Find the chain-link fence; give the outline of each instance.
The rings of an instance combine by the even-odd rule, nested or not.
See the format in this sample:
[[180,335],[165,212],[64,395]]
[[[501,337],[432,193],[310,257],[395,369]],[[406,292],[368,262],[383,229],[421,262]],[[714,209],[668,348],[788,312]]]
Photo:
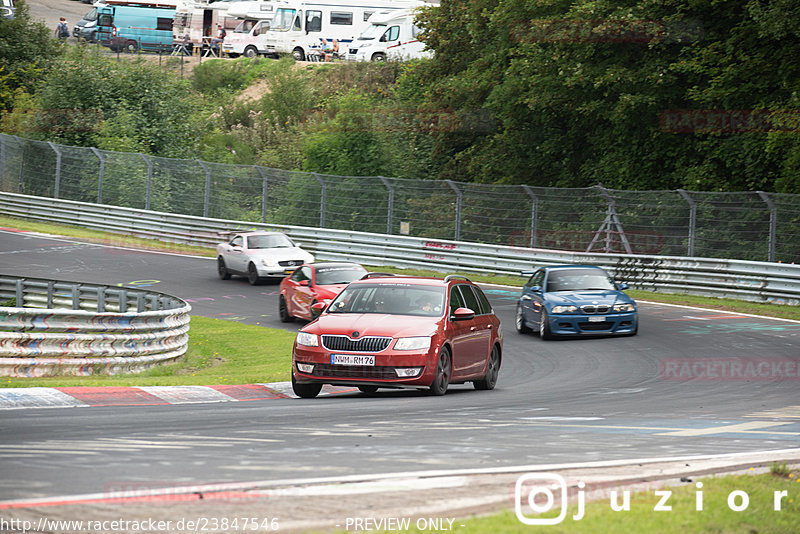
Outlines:
[[201,216],[276,224],[327,228],[561,250],[723,258],[800,263],[800,195],[757,192],[621,191],[596,187],[569,189],[375,177],[352,177],[175,159],[66,146],[0,134],[0,190],[9,192]]

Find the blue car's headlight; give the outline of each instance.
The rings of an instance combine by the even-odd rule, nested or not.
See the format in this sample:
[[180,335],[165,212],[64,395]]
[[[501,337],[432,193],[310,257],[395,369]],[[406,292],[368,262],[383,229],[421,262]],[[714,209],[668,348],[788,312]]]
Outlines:
[[554,306],[551,311],[555,314],[569,313],[573,313],[578,311],[577,307],[573,305],[560,305],[558,306]]
[[624,303],[626,304],[618,304],[614,305],[612,309],[613,309],[614,312],[630,312],[635,311],[635,308],[633,304],[629,303]]

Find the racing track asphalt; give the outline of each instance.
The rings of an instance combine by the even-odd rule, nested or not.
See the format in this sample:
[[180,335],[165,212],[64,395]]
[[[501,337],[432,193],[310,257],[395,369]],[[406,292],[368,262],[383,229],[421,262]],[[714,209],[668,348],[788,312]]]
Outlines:
[[[148,487],[290,478],[597,461],[742,452],[793,448],[800,442],[797,365],[800,361],[800,323],[640,302],[640,331],[636,337],[578,339],[548,342],[514,332],[513,317],[516,291],[491,286],[486,290],[504,326],[504,359],[497,388],[489,392],[474,391],[471,385],[455,386],[441,399],[420,392],[382,390],[371,398],[352,391],[310,400],[290,398],[204,404],[0,410],[0,470],[3,474],[0,500],[100,492],[119,487]],[[32,234],[0,231],[0,270],[3,274],[144,287],[179,296],[192,302],[195,314],[296,331],[300,323],[285,325],[277,317],[277,285],[250,287],[244,279],[217,280],[213,259],[121,249]],[[744,378],[699,375],[709,361],[761,365],[767,375]],[[784,376],[794,364],[794,377]]]

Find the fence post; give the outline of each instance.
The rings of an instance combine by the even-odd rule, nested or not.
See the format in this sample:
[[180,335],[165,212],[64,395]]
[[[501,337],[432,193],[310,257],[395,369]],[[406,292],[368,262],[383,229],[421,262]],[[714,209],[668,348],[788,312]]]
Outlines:
[[532,200],[531,221],[531,227],[530,248],[536,248],[537,241],[536,230],[538,215],[538,204],[539,200],[537,196],[528,185],[522,185],[523,190],[527,193]]
[[321,186],[320,214],[320,228],[325,228],[325,217],[326,199],[326,195],[327,185],[323,178],[317,173],[312,173],[315,178],[317,179]]
[[206,174],[204,193],[203,213],[203,217],[209,217],[210,194],[211,182],[211,175],[209,167],[205,163],[199,159],[196,159],[196,162],[202,167]]
[[51,148],[56,154],[56,163],[55,182],[54,187],[53,198],[58,199],[60,192],[61,170],[61,153],[53,142],[48,142],[48,144]]
[[266,224],[266,219],[268,199],[268,177],[264,169],[257,165],[254,166],[254,167],[260,175],[262,179],[262,195],[261,218],[261,222]]
[[448,185],[453,189],[457,196],[456,209],[455,232],[454,240],[459,242],[461,231],[461,219],[462,205],[463,193],[459,187],[451,180],[445,180]]
[[146,187],[145,210],[150,210],[151,201],[152,179],[153,170],[153,166],[152,162],[149,157],[142,153],[139,153],[140,155],[146,163],[148,168],[147,182]]
[[5,144],[6,138],[5,134],[0,134],[0,189],[4,183],[5,165],[6,143]]
[[768,261],[773,263],[775,260],[776,237],[777,215],[777,209],[774,203],[768,194],[762,191],[756,192],[767,205],[770,211],[769,238]]
[[17,193],[23,193],[24,179],[24,158],[25,146],[19,137],[15,135],[14,137],[17,141],[20,146],[20,161],[18,181],[18,188]]
[[387,224],[387,234],[392,235],[393,214],[394,198],[394,189],[385,177],[379,175],[378,177],[387,189],[389,194],[388,201]]
[[98,181],[98,186],[97,203],[102,204],[103,192],[104,173],[105,167],[105,154],[101,153],[97,148],[91,146],[91,149],[98,158],[100,162],[100,165]]
[[689,226],[688,247],[687,255],[692,258],[695,254],[696,219],[696,203],[684,189],[678,189],[677,192],[686,200],[689,205],[690,209]]

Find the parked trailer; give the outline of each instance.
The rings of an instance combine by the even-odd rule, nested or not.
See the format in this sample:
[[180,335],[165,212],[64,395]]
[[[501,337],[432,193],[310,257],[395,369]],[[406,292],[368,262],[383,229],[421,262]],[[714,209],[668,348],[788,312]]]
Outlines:
[[335,40],[339,46],[340,54],[344,55],[349,45],[369,25],[368,18],[376,13],[413,8],[426,4],[421,0],[337,0],[301,1],[293,0],[278,6],[268,32],[259,40],[258,53],[272,55],[291,53],[296,60],[305,60],[310,54],[319,53],[327,42],[330,47]]
[[134,52],[140,49],[147,50],[161,50],[171,47],[173,42],[173,25],[176,9],[176,4],[119,1],[109,0],[97,7],[98,16],[97,21],[97,39],[102,45],[110,48],[115,51],[126,50],[130,52]]
[[385,13],[376,13],[370,17],[370,26],[348,47],[347,60],[368,61],[405,60],[432,56],[432,52],[425,49],[425,44],[417,39],[421,29],[415,25],[416,9]]
[[236,9],[239,4],[247,4],[251,2],[238,2],[199,0],[183,0],[178,3],[175,19],[174,32],[176,39],[190,43],[196,47],[209,46],[211,39],[217,37],[217,24],[223,26],[230,33],[240,21],[228,12],[232,9]]

